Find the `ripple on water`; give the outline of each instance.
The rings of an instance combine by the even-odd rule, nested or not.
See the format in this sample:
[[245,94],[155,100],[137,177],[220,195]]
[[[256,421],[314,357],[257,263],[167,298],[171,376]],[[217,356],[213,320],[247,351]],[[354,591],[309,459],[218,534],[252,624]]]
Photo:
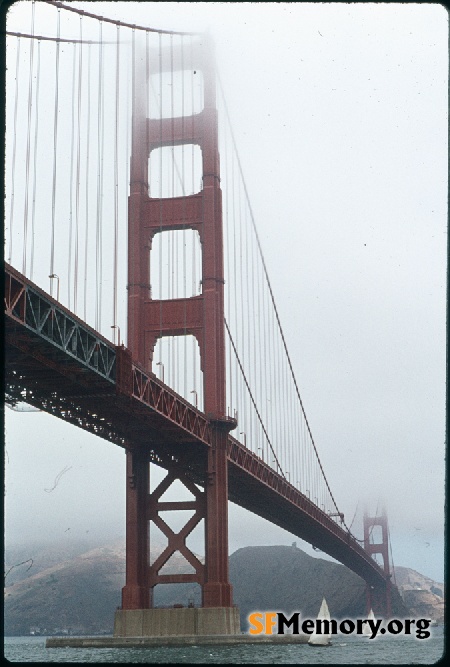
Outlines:
[[412,637],[385,637],[372,641],[354,637],[346,637],[343,643],[337,637],[331,646],[313,648],[303,644],[279,645],[269,645],[203,646],[176,647],[79,649],[65,648],[45,649],[45,637],[14,637],[5,639],[4,655],[10,662],[63,662],[86,663],[205,664],[393,664],[433,664],[442,657],[444,648],[443,627],[433,628],[433,636],[427,640],[418,640]]

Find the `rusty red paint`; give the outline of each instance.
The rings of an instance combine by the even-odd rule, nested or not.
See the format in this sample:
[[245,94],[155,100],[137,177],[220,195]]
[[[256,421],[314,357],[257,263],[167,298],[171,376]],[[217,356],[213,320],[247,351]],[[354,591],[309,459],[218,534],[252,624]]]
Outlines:
[[[210,51],[205,44],[199,49],[197,66],[204,74],[204,109],[191,117],[146,119],[145,104],[139,92],[146,89],[143,72],[136,72],[137,80],[134,108],[129,206],[128,307],[128,343],[133,359],[143,370],[134,369],[133,395],[148,404],[155,403],[170,419],[180,402],[172,401],[170,393],[150,379],[152,359],[156,341],[162,336],[194,335],[198,342],[204,383],[204,418],[187,408],[175,419],[179,425],[184,419],[200,437],[208,440],[209,447],[205,462],[204,511],[196,510],[195,522],[205,518],[205,565],[187,578],[202,584],[204,607],[232,606],[232,592],[228,574],[228,489],[227,442],[229,431],[234,425],[226,417],[223,244],[217,113],[215,94],[215,75]],[[186,580],[158,574],[159,570],[177,547],[188,560],[194,556],[185,547],[183,530],[179,538],[167,530],[158,513],[158,503],[150,502],[151,510],[144,523],[140,515],[149,495],[149,486],[131,488],[128,483],[127,490],[127,580],[123,597],[123,609],[129,609],[148,599],[135,591],[165,581]],[[199,233],[202,247],[202,295],[189,298],[160,300],[152,299],[150,288],[150,253],[153,236],[159,231],[181,229],[194,229]],[[148,194],[147,168],[150,152],[155,149],[180,143],[200,145],[202,155],[202,189],[198,194],[184,198],[151,199]],[[163,555],[153,566],[142,567],[149,550],[148,520],[154,521],[166,535],[169,544]],[[135,467],[146,466],[129,453]]]
[[[387,517],[386,513],[382,512],[380,516],[371,517],[365,513],[363,518],[364,540],[364,551],[372,557],[376,554],[381,554],[383,561],[383,570],[386,576],[384,584],[376,587],[367,585],[366,590],[366,600],[368,611],[377,607],[389,618],[391,615],[391,589],[389,555],[389,535]],[[375,526],[381,526],[381,542],[376,543],[371,541],[372,531]]]
[[[122,346],[115,347],[15,269],[5,265],[5,366],[7,391],[16,397],[133,452],[146,454],[145,467],[149,459],[167,468],[176,460],[191,481],[203,486],[208,482],[208,449],[213,446],[213,432],[223,424],[225,430],[231,429],[235,423],[229,418],[214,423],[149,372],[145,372],[132,360],[130,351]],[[232,436],[227,435],[228,497],[238,504],[312,543],[346,565],[380,591],[384,591],[390,574],[384,571],[353,537],[259,457]],[[90,335],[116,353],[116,384],[99,374],[95,368],[86,366],[80,359],[66,353],[26,324],[27,295],[30,291],[57,312],[59,316],[68,316]]]

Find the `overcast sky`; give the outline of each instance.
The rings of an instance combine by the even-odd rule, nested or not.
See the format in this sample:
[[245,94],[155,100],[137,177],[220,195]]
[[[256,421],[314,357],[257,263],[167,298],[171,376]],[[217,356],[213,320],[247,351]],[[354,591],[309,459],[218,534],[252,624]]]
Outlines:
[[[437,580],[443,580],[445,370],[445,313],[447,182],[447,13],[441,5],[424,4],[192,3],[75,3],[105,16],[159,28],[179,30],[210,30],[215,40],[218,67],[273,288],[308,419],[337,503],[350,523],[357,506],[360,514],[366,504],[372,513],[384,504],[388,513],[394,564],[411,567]],[[125,499],[125,454],[121,449],[42,413],[22,413],[6,410],[6,539],[9,544],[38,538],[67,540],[90,535],[107,538],[124,535]],[[299,540],[236,507],[230,505],[230,550],[253,544],[289,544]]]

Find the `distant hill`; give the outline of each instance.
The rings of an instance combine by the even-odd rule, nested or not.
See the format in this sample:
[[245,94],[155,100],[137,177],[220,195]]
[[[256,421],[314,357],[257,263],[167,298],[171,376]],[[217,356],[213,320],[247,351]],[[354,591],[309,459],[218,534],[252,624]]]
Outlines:
[[[269,546],[247,547],[236,551],[230,558],[230,578],[234,587],[234,601],[240,607],[242,628],[246,630],[246,619],[249,613],[255,610],[300,611],[304,618],[316,618],[322,599],[326,598],[332,618],[354,618],[364,616],[366,608],[365,582],[343,565],[319,558],[312,557],[294,546]],[[392,604],[394,614],[404,616],[408,613],[398,592],[393,591]]]
[[6,578],[4,614],[4,630],[6,635],[23,635],[38,627],[43,634],[59,633],[68,628],[74,633],[111,633],[114,611],[120,603],[120,592],[124,578],[125,564],[122,545],[118,548],[111,546],[92,550],[52,565],[33,574],[33,567],[28,572],[28,577],[9,585]]
[[[31,631],[43,634],[97,634],[112,633],[114,612],[121,602],[121,589],[125,582],[125,541],[116,542],[83,551],[83,545],[23,548],[6,549],[5,574],[15,564],[6,576],[5,585],[4,630],[6,635],[27,635]],[[243,547],[230,556],[230,579],[233,585],[234,601],[240,607],[242,627],[245,631],[247,614],[255,610],[301,611],[304,617],[316,617],[322,597],[326,597],[332,616],[336,618],[357,617],[365,612],[365,584],[361,579],[342,565],[310,556],[294,546]],[[196,584],[159,585],[155,589],[155,606],[172,606],[176,604],[200,604],[200,587]],[[403,582],[403,595],[417,595],[418,589],[426,586],[427,595],[434,595],[439,601],[440,614],[443,608],[443,598],[439,597],[440,585],[407,568],[396,568],[397,578]],[[175,554],[166,565],[165,572],[187,572],[186,562],[180,554]],[[408,612],[397,592],[393,602],[394,613],[405,616]],[[33,557],[32,567],[28,569],[30,562],[18,564]]]
[[74,541],[70,539],[54,542],[49,544],[45,544],[38,542],[30,542],[25,545],[17,545],[13,547],[5,548],[5,585],[11,586],[14,583],[34,575],[43,570],[71,559],[90,550],[99,547],[98,540],[85,538]]
[[405,567],[395,567],[395,580],[401,594],[410,612],[412,617],[430,618],[435,620],[440,623],[444,623],[444,585],[422,575],[416,571]]
[[[31,629],[39,629],[40,634],[59,634],[68,629],[73,634],[107,634],[113,631],[114,610],[121,604],[121,590],[125,583],[125,542],[121,540],[71,556],[57,544],[53,553],[51,547],[6,550],[5,574],[15,559],[16,564],[24,561],[33,553],[33,567],[28,570],[28,563],[12,569],[5,581],[4,630],[6,635],[28,635]],[[172,606],[176,603],[200,603],[199,585],[184,584],[159,586],[155,589],[155,606]],[[176,552],[165,566],[164,573],[187,571],[184,558]],[[51,567],[44,568],[42,560],[47,553]],[[62,553],[66,556],[57,563],[57,555]],[[155,550],[152,554],[153,559],[160,552]],[[9,579],[15,570],[15,580]],[[78,552],[75,546],[72,551]]]

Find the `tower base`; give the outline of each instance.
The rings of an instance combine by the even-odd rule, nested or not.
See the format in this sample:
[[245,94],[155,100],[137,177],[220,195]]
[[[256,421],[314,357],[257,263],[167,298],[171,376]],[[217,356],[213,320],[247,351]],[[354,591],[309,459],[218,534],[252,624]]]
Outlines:
[[117,610],[115,614],[114,631],[114,637],[150,637],[208,635],[239,635],[241,631],[239,611],[238,607],[218,607],[216,608],[170,608],[126,610]]

